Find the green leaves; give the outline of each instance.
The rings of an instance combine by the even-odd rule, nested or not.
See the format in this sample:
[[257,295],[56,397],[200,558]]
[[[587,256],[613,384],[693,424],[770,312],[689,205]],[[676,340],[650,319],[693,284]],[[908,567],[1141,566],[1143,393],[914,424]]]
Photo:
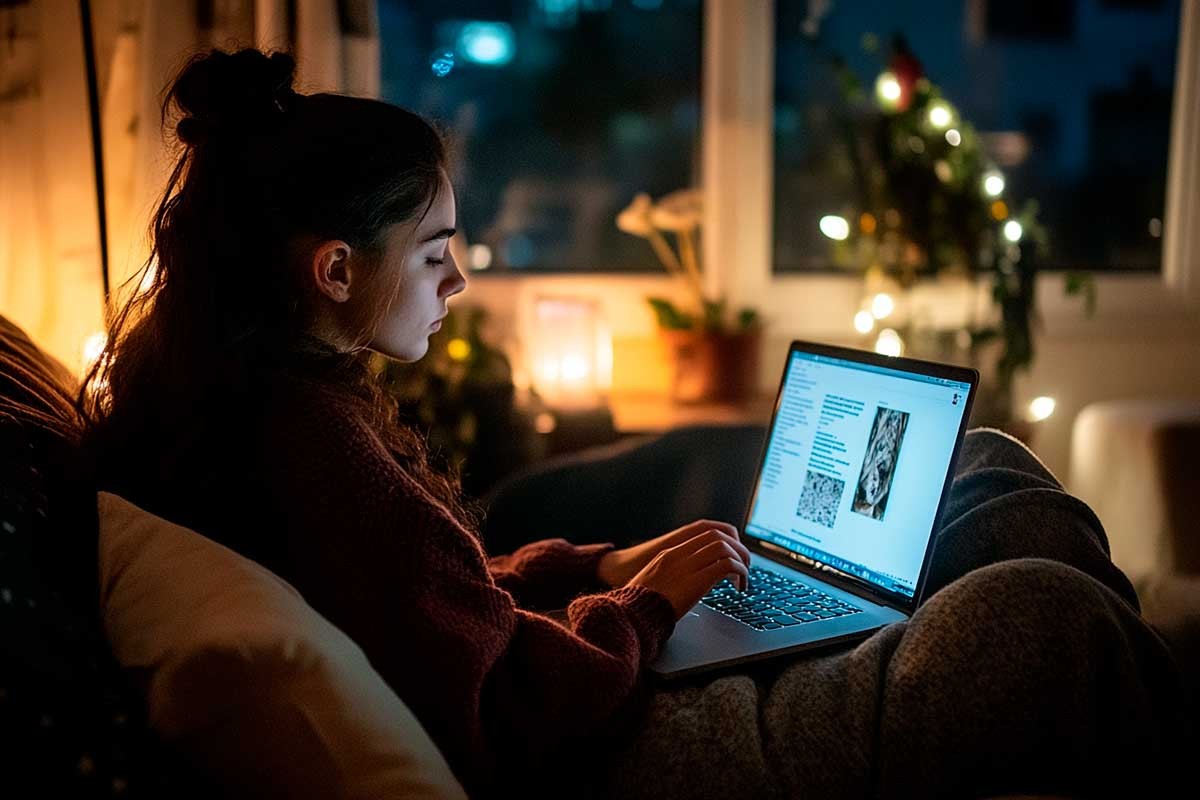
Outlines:
[[659,327],[667,329],[689,329],[693,327],[693,320],[691,316],[680,310],[670,301],[661,297],[647,297],[648,301],[655,313]]
[[999,337],[1001,333],[996,327],[990,327],[986,328],[980,328],[969,330],[971,344],[971,348],[977,348]]
[[1072,271],[1066,273],[1064,277],[1064,293],[1070,296],[1082,294],[1084,298],[1085,311],[1089,317],[1094,313],[1097,301],[1097,291],[1094,277],[1090,272]]
[[[696,315],[680,309],[671,301],[663,297],[651,296],[646,300],[654,311],[659,328],[674,330],[685,330],[697,327]],[[726,310],[727,304],[725,300],[712,301],[704,299],[702,316],[699,320],[699,327],[710,330],[723,331],[730,327],[726,321]],[[736,331],[745,331],[756,327],[762,322],[758,311],[751,307],[745,307],[738,310],[733,320],[732,329]]]
[[737,317],[737,327],[741,330],[746,330],[757,326],[760,320],[758,310],[748,307],[740,310]]
[[723,327],[723,321],[725,305],[725,300],[714,301],[704,300],[703,307],[704,327],[710,329],[719,329]]

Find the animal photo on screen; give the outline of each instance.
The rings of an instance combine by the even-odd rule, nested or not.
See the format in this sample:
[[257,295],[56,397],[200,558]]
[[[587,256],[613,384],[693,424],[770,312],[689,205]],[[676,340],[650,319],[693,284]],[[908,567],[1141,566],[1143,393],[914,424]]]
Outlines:
[[880,520],[884,519],[899,455],[910,413],[878,406],[871,431],[851,508],[856,512]]

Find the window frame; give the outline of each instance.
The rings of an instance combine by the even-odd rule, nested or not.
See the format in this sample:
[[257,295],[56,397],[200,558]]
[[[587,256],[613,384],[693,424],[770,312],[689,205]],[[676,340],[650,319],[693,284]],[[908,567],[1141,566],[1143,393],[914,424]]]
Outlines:
[[[851,321],[861,296],[861,278],[856,275],[773,273],[773,190],[774,0],[745,3],[704,0],[701,132],[701,182],[705,195],[702,253],[707,290],[724,293],[733,305],[755,305],[764,316],[772,343],[802,337],[837,342],[854,338]],[[1180,224],[1177,220],[1200,220],[1200,3],[1182,3],[1169,154],[1162,266],[1158,274],[1096,273],[1097,309],[1088,317],[1077,298],[1064,296],[1062,272],[1039,275],[1037,290],[1042,333],[1050,335],[1110,334],[1143,329],[1147,324],[1189,332],[1200,319],[1200,225]],[[478,285],[467,301],[484,306],[522,342],[535,298],[549,293],[598,297],[616,338],[653,337],[654,319],[644,299],[649,292],[680,297],[679,287],[666,274],[598,274],[527,275],[481,272],[468,277]],[[931,289],[934,303],[943,290],[946,302],[962,302],[961,290]],[[776,372],[764,363],[764,376]],[[987,297],[987,286],[979,286],[981,297]]]

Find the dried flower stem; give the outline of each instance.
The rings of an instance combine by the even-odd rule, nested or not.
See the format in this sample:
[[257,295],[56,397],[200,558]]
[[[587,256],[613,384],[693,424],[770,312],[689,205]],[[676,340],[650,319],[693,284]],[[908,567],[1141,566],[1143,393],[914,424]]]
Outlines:
[[685,269],[661,233],[656,229],[652,228],[646,237],[664,265],[671,274],[685,279],[696,293],[698,297],[702,299],[702,287],[698,273],[691,269]]
[[701,277],[697,260],[696,249],[692,240],[693,230],[689,229],[677,233],[683,263],[691,277],[697,288],[701,285]]
[[655,229],[651,228],[646,237],[665,267],[673,274],[682,274],[682,268],[679,261],[670,247],[660,233]]

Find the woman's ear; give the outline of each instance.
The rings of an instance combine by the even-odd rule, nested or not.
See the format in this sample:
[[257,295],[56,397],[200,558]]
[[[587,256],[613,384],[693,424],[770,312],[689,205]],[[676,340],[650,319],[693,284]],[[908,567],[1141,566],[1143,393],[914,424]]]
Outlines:
[[310,266],[315,287],[321,294],[338,303],[343,303],[350,299],[350,291],[352,276],[350,263],[351,247],[345,242],[338,239],[322,242],[312,253]]

